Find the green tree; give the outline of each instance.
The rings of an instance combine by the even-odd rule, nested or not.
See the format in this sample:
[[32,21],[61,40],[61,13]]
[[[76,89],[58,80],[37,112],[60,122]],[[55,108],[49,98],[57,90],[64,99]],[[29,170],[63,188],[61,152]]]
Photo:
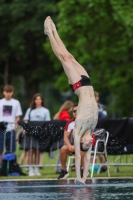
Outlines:
[[[119,2],[115,0],[71,0],[67,1],[63,0],[58,3],[58,8],[59,12],[57,20],[57,25],[59,33],[61,37],[66,45],[68,49],[75,57],[86,69],[90,75],[95,89],[102,93],[103,92],[109,93],[109,105],[111,105],[111,109],[120,114],[118,116],[131,116],[133,109],[133,95],[132,91],[133,85],[133,20],[133,1],[127,0],[120,0]],[[56,63],[55,68],[59,73],[60,75],[57,79],[56,83],[57,87],[63,90],[67,90],[68,88],[67,80],[65,76],[61,66],[59,62],[55,62],[53,55],[52,54],[51,59]],[[49,50],[49,44],[46,44],[45,47],[51,56],[51,50]],[[64,83],[62,86],[62,82]]]
[[[43,47],[43,43],[45,42],[46,38],[44,35],[43,26],[43,22],[47,15],[51,15],[54,19],[56,16],[56,8],[55,4],[59,1],[55,0],[48,1],[48,0],[43,1],[41,0],[28,1],[26,0],[0,0],[0,46],[1,44],[0,53],[0,74],[2,78],[0,83],[2,87],[6,83],[15,83],[16,90],[22,79],[24,83],[23,83],[26,92],[25,101],[30,100],[34,93],[38,92],[41,83],[46,84],[53,81],[54,75],[54,69]],[[20,87],[17,89],[20,90]]]

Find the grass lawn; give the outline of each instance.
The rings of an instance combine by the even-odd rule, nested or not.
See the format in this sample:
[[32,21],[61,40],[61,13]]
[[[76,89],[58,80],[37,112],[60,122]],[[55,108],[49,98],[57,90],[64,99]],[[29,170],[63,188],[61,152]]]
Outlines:
[[[55,152],[55,157],[52,159],[50,159],[48,153],[44,153],[44,167],[42,168],[44,169],[40,169],[41,176],[37,176],[29,177],[27,172],[26,171],[27,175],[26,176],[12,177],[0,177],[0,180],[13,179],[30,179],[28,180],[37,179],[57,179],[59,175],[57,174],[56,173],[55,167],[51,167],[45,166],[45,164],[55,164],[57,159],[58,153],[58,151]],[[116,172],[115,174],[115,166],[110,166],[110,174],[112,178],[115,177],[126,177],[130,178],[133,177],[133,166],[119,166],[119,172]],[[103,172],[99,174],[98,174],[95,172],[93,176],[95,178],[101,178],[108,177],[108,176],[107,172]],[[69,169],[69,177],[67,178],[75,178],[75,171],[71,171],[71,169]],[[127,162],[127,158],[126,156],[122,156],[117,162],[119,162],[121,161],[125,163]],[[18,158],[22,152],[22,151],[18,150],[16,154]],[[128,158],[130,161],[131,164],[133,156],[131,154]],[[112,160],[114,160],[114,156],[109,156],[110,163]],[[22,168],[23,172],[25,172],[25,167]],[[88,175],[88,179],[90,176],[91,175]]]

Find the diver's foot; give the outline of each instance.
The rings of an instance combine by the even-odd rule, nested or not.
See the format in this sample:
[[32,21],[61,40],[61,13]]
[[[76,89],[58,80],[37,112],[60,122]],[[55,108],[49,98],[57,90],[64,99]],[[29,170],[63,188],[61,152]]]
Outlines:
[[85,179],[83,177],[79,180],[75,179],[74,181],[75,185],[87,185],[85,183]]
[[56,27],[53,21],[52,21],[51,25],[52,27],[52,31],[56,30]]
[[86,185],[84,182],[76,180],[75,183],[77,185]]
[[44,32],[47,36],[48,34],[51,29],[51,25],[52,21],[50,16],[49,16],[45,19],[44,24]]
[[83,177],[81,178],[81,182],[83,182],[85,184],[86,179]]

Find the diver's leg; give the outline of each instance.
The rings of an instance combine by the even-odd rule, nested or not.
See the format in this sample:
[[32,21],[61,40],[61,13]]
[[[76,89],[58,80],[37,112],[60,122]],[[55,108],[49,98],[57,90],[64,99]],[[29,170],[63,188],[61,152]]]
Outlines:
[[80,170],[81,161],[80,146],[80,137],[78,135],[78,129],[75,128],[74,131],[74,141],[75,155],[75,161],[76,175],[76,181],[81,181],[81,177]]
[[83,173],[82,182],[86,183],[85,182],[88,174],[90,164],[91,152],[91,146],[87,152],[85,152],[84,161],[84,169]]
[[69,55],[72,62],[75,68],[78,72],[80,75],[85,75],[89,77],[87,72],[86,71],[75,59],[72,54],[69,53],[64,44],[59,36],[57,31],[56,28],[55,24],[54,24],[52,20],[52,28],[53,34],[57,43],[58,43],[59,48],[64,52]]
[[54,53],[60,61],[62,58],[61,59],[62,54],[61,53],[61,48],[60,50],[59,46],[54,37],[53,34],[51,27],[51,22],[52,22],[50,17],[47,17],[45,21],[44,22],[44,33],[48,35],[51,45],[52,49]]
[[[74,134],[74,138],[75,154],[75,161],[76,173],[76,177],[77,181],[82,182],[80,183],[85,183],[88,174],[88,170],[90,163],[91,146],[92,140],[92,133],[91,129],[90,129],[86,131],[87,127],[88,129],[88,124],[82,122],[82,120],[76,119],[75,123]],[[85,151],[84,163],[84,167],[83,178],[82,180],[79,174],[80,172],[80,159],[81,161],[80,154],[80,142],[82,142],[82,146],[86,151],[86,148],[89,149],[86,153]]]
[[[84,142],[88,143],[86,144],[90,146],[91,146],[92,138],[90,134],[91,134],[91,130],[89,130],[85,132],[85,127],[83,125],[82,121],[78,119],[78,120],[76,119],[75,123],[75,127],[73,133],[74,139],[75,155],[75,159],[76,175],[76,180],[80,182],[83,182],[84,183],[82,179],[81,180],[80,168],[81,160],[80,149],[80,145],[81,139],[85,133],[86,136],[86,132],[88,137],[84,138],[83,141]],[[84,161],[84,165],[85,169],[84,168],[85,174],[84,174],[85,176],[87,169],[86,171],[87,167],[87,163],[88,162]],[[86,167],[85,165],[86,163]],[[84,159],[85,161],[85,158]]]
[[64,50],[60,49],[59,45],[58,45],[57,41],[56,41],[51,28],[51,18],[49,17],[47,17],[44,23],[45,29],[45,33],[46,31],[49,38],[53,51],[58,58],[61,62],[63,66],[65,72],[68,78],[72,84],[73,84],[80,80],[81,78],[80,74],[78,73],[73,64],[71,60],[71,55]]

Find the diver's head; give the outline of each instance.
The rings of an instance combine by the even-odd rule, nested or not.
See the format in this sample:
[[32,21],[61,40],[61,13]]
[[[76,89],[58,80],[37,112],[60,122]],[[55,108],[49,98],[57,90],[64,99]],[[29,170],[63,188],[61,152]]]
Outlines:
[[80,142],[80,150],[85,152],[88,151],[90,146],[88,145],[90,144],[87,144]]
[[85,152],[88,151],[92,144],[92,139],[89,140],[85,139],[82,138],[80,144],[80,150]]

